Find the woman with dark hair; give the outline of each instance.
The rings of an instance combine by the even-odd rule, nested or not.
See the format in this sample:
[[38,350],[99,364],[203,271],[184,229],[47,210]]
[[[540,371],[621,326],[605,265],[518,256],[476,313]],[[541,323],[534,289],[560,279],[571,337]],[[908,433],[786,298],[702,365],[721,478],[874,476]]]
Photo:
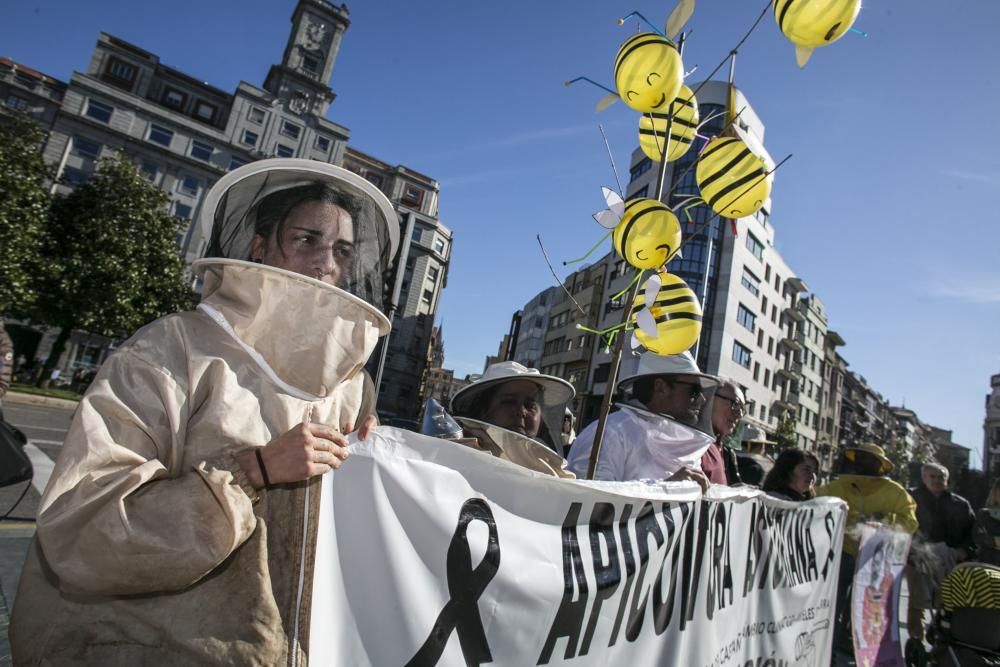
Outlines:
[[381,276],[397,246],[399,219],[385,195],[361,177],[323,162],[278,159],[255,162],[227,174],[214,185],[203,204],[201,222],[212,234],[208,253],[193,266],[204,282],[198,310],[165,316],[140,330],[105,362],[81,401],[39,508],[36,535],[24,566],[10,628],[12,652],[16,664],[102,664],[154,665],[229,664],[306,665],[321,476],[344,465],[348,455],[346,434],[356,429],[362,439],[373,425],[362,367],[390,325],[381,311]]
[[819,466],[819,461],[813,454],[797,448],[787,448],[780,453],[774,465],[765,478],[761,488],[770,495],[787,500],[798,501],[804,501],[816,497],[815,488]]

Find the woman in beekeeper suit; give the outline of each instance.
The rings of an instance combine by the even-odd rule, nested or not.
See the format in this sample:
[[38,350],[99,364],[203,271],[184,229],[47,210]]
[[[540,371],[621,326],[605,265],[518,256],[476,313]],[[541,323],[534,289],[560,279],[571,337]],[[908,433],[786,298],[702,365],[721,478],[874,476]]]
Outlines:
[[396,249],[399,221],[386,197],[365,180],[337,167],[307,160],[265,160],[228,173],[210,191],[203,207],[202,224],[213,228],[209,253],[193,267],[204,279],[203,299],[197,310],[167,316],[143,328],[104,364],[80,405],[39,508],[37,530],[22,575],[10,630],[16,664],[174,665],[209,664],[306,665],[320,476],[347,460],[346,434],[360,424],[362,437],[373,424],[362,366],[390,324],[374,304],[381,304],[383,272]]

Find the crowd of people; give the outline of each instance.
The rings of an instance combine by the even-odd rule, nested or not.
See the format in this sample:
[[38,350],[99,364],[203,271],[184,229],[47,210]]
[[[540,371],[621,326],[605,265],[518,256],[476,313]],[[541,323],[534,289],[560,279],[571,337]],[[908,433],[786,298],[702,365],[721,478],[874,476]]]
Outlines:
[[[309,601],[301,587],[313,577],[319,477],[349,460],[348,433],[365,439],[376,425],[374,385],[362,368],[390,324],[380,310],[383,274],[399,242],[396,216],[386,196],[364,179],[329,164],[280,159],[256,162],[224,175],[205,199],[203,217],[213,228],[208,254],[194,266],[204,283],[202,304],[195,311],[168,315],[142,329],[105,362],[80,403],[38,510],[37,529],[22,575],[9,631],[16,664],[307,664]],[[597,422],[576,433],[570,406],[575,390],[567,381],[509,361],[498,364],[453,397],[449,412],[545,446],[576,476],[615,481],[664,480],[710,486],[753,483],[777,498],[798,503],[823,494],[846,500],[851,524],[873,519],[916,534],[921,554],[949,553],[956,562],[980,555],[995,562],[1000,551],[1000,491],[994,486],[990,505],[976,517],[965,501],[946,490],[946,470],[927,465],[922,486],[909,492],[886,477],[892,466],[878,445],[848,447],[841,476],[817,489],[819,462],[811,452],[789,447],[770,460],[764,434],[749,432],[743,457],[722,443],[741,423],[747,402],[737,383],[701,372],[690,355],[642,355],[635,372],[620,378],[597,458],[591,462]],[[847,534],[845,569],[858,548]]]

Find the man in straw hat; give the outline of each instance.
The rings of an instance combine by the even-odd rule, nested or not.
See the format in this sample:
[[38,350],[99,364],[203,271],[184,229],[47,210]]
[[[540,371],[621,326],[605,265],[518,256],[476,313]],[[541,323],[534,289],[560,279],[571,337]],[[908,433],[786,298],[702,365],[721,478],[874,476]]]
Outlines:
[[883,449],[874,443],[864,443],[859,445],[847,447],[844,452],[841,473],[835,480],[816,489],[817,496],[832,496],[841,498],[849,504],[838,588],[835,637],[836,644],[846,648],[851,643],[850,622],[850,594],[859,544],[857,526],[867,521],[878,521],[913,535],[918,526],[915,511],[915,502],[906,489],[886,476],[894,467],[885,454]]
[[382,275],[398,244],[399,220],[391,204],[379,190],[358,175],[322,162],[278,159],[255,162],[228,173],[208,193],[200,219],[213,238],[206,257],[193,267],[205,280],[199,309],[167,316],[141,329],[106,361],[79,406],[39,508],[36,533],[22,573],[10,628],[13,659],[17,664],[170,665],[215,664],[306,665],[321,476],[347,459],[346,434],[366,417],[363,366],[390,323],[382,313]]
[[[663,356],[648,352],[641,355],[636,372],[622,376],[617,389],[629,397],[608,417],[594,479],[617,481],[647,479],[694,480],[707,490],[709,481],[701,469],[701,458],[714,439],[711,424],[713,394],[719,383],[714,377],[701,373],[690,354]],[[593,422],[579,434],[570,451],[569,468],[580,477],[586,477],[597,422]]]

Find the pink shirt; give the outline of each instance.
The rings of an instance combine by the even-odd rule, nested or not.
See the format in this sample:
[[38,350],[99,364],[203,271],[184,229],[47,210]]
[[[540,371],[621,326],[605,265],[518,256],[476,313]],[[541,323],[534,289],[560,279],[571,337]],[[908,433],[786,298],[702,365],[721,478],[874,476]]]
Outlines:
[[728,481],[726,473],[725,464],[720,448],[717,442],[713,442],[704,453],[701,459],[701,466],[702,470],[712,484],[728,485]]

